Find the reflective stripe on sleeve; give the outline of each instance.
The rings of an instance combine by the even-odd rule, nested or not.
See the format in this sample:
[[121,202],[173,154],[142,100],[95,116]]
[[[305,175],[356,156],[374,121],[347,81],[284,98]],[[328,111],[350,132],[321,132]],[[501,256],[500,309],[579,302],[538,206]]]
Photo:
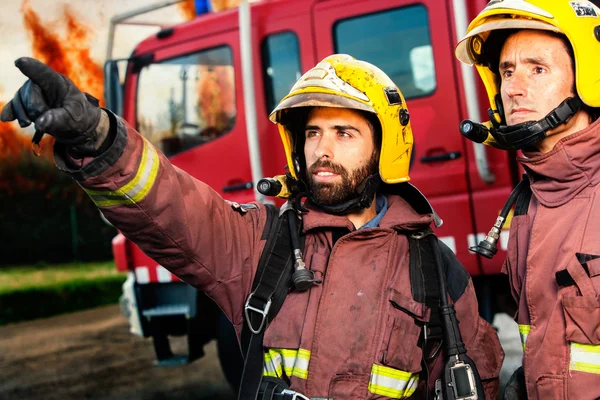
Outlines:
[[586,344],[582,344],[574,342],[570,342],[570,370],[580,371],[589,373],[600,374],[600,345]]
[[103,191],[84,189],[95,204],[99,207],[108,207],[127,204],[134,204],[139,202],[144,199],[154,184],[156,179],[159,165],[159,157],[154,147],[144,140],[144,146],[140,163],[135,177],[127,184],[115,191]]
[[528,335],[530,331],[530,325],[520,325],[519,323],[518,327],[522,344],[523,351],[524,351],[526,347],[526,343]]
[[263,374],[266,376],[281,377],[283,371],[289,377],[294,376],[303,379],[308,379],[308,366],[311,354],[309,350],[301,349],[283,349],[273,348],[267,350],[264,355],[264,370]]
[[384,366],[373,364],[368,390],[372,393],[398,399],[410,397],[416,389],[418,384],[418,375]]

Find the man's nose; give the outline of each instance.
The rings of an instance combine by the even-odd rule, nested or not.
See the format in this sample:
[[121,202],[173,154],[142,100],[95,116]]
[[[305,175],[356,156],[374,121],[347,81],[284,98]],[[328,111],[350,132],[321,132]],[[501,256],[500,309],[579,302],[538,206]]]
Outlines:
[[333,150],[332,141],[328,136],[324,135],[320,139],[318,144],[315,150],[315,153],[316,157],[320,159],[325,157],[330,159],[333,158]]
[[527,85],[526,76],[522,73],[515,71],[512,76],[510,80],[504,82],[504,87],[506,94],[510,97],[521,97],[526,96],[527,92]]

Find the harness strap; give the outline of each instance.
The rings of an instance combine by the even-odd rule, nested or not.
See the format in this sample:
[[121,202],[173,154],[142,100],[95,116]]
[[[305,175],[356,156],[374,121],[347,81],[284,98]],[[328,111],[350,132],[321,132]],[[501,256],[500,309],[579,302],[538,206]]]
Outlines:
[[429,230],[415,234],[411,234],[407,235],[409,241],[410,261],[410,271],[411,289],[414,300],[424,304],[431,310],[429,323],[423,327],[423,332],[420,341],[424,339],[431,340],[438,340],[443,338],[443,332],[439,309],[440,296],[439,289],[439,278],[437,273],[432,249],[428,241],[423,239],[427,236],[434,233]]
[[514,216],[522,215],[526,215],[528,211],[529,205],[532,195],[532,191],[530,187],[530,183],[528,175],[524,174],[521,182],[525,183],[517,198],[515,204]]
[[294,259],[291,249],[291,240],[287,217],[296,217],[290,212],[285,213],[280,217],[277,213],[277,209],[271,205],[267,205],[267,241],[261,256],[256,274],[253,282],[252,291],[246,302],[244,310],[245,322],[243,326],[241,335],[242,349],[246,349],[244,356],[244,367],[238,396],[238,400],[256,400],[261,382],[263,371],[263,343],[264,333],[268,323],[274,319],[281,307],[292,284],[293,265]]

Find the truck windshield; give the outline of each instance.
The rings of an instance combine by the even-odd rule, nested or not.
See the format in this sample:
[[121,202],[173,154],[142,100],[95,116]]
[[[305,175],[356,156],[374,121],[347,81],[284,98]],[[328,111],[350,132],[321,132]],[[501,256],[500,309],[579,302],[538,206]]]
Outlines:
[[338,21],[334,27],[334,42],[336,52],[350,54],[355,57],[372,63],[382,69],[394,82],[401,90],[406,99],[427,96],[434,92],[436,85],[436,78],[433,51],[429,31],[429,20],[426,7],[422,5],[414,5],[350,18]]
[[234,72],[231,49],[227,46],[220,46],[153,64],[143,68],[139,75],[137,99],[137,129],[166,155],[171,156],[215,139],[228,132],[234,127],[236,117]]

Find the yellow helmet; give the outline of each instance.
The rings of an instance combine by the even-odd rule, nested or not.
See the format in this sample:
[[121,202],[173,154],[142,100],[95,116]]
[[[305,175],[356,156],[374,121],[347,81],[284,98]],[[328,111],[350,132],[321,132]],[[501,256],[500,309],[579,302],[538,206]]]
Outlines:
[[590,107],[600,107],[600,75],[597,71],[600,52],[600,9],[590,2],[585,0],[572,1],[564,0],[491,0],[483,10],[471,23],[464,38],[456,45],[455,56],[464,63],[476,66],[486,89],[492,110],[496,110],[495,97],[499,92],[498,81],[483,56],[486,42],[492,31],[504,29],[530,29],[551,31],[565,35],[572,47],[574,53],[576,90],[581,100]]
[[[379,175],[385,183],[397,183],[409,181],[409,169],[413,143],[412,129],[409,120],[409,115],[403,95],[391,79],[382,70],[367,62],[358,60],[346,54],[337,54],[327,57],[306,73],[298,80],[289,93],[272,112],[269,117],[272,122],[277,123],[283,144],[289,169],[294,178],[299,179],[300,172],[304,166],[298,165],[298,159],[294,155],[294,133],[290,132],[287,115],[291,109],[302,107],[335,107],[361,110],[375,114],[380,124],[382,133],[379,163]],[[301,152],[302,148],[295,151]]]

